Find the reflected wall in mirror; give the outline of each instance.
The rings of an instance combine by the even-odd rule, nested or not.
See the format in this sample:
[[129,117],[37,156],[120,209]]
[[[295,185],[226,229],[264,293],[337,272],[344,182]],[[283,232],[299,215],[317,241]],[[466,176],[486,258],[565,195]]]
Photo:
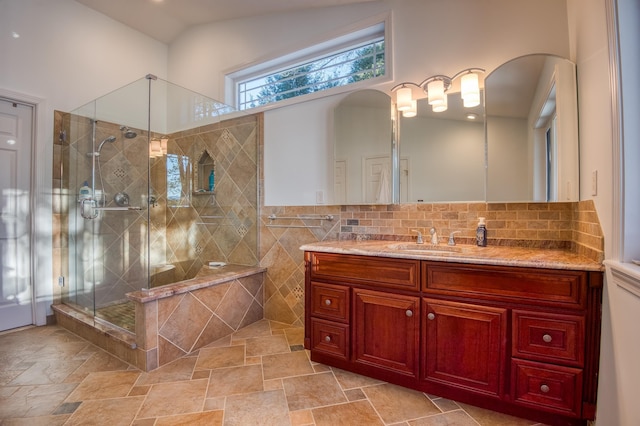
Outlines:
[[488,75],[485,80],[486,100],[486,126],[488,167],[487,172],[487,202],[547,201],[577,201],[579,197],[579,172],[576,75],[574,63],[554,55],[534,54],[517,58],[503,64]]
[[433,112],[425,97],[417,101],[417,116],[408,118],[399,113],[400,178],[400,203],[474,201],[485,201],[485,142],[483,101],[476,107],[465,109],[459,92],[448,92],[448,109],[443,112]]
[[391,98],[385,93],[375,90],[362,90],[351,93],[341,101],[334,111],[334,204],[392,204],[391,184],[392,180],[391,171],[392,122],[391,117]]

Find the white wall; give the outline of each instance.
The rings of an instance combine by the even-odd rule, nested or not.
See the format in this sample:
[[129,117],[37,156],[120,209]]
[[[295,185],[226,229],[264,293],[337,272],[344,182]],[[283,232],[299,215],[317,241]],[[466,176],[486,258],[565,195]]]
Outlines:
[[[528,134],[528,127],[526,119],[498,117],[489,117],[487,128],[487,137],[488,141],[487,148],[488,163],[487,178],[487,200],[493,202],[516,201],[523,201],[530,200],[533,196],[528,180],[528,174],[522,172],[530,169],[531,162],[527,138],[522,136]],[[497,168],[491,165],[499,165]]]
[[[215,98],[222,99],[221,74],[236,67],[300,47],[310,41],[336,34],[355,22],[369,19],[392,10],[393,82],[376,87],[387,92],[396,83],[402,81],[420,82],[426,77],[437,74],[452,75],[467,67],[483,67],[489,72],[511,58],[530,53],[551,53],[566,57],[569,53],[566,9],[564,2],[555,0],[460,0],[452,1],[389,0],[377,2],[203,25],[186,32],[170,46],[170,80]],[[326,108],[332,106],[323,100],[304,104],[304,115],[295,107],[270,110],[265,115],[265,203],[269,205],[303,205],[315,203],[315,197],[301,196],[330,186],[330,169],[313,164],[319,158],[308,156],[305,164],[299,164],[305,158],[299,158],[289,174],[283,169],[292,166],[289,153],[298,151],[300,140],[313,147],[326,146],[330,143],[326,130],[317,131],[317,120],[328,116]],[[293,121],[301,134],[296,134],[291,127]],[[299,169],[307,170],[303,175],[294,174]]]
[[[611,93],[609,67],[609,55],[606,0],[568,0],[568,7],[570,19],[572,57],[576,59],[578,74],[581,192],[581,199],[593,199],[596,207],[605,238],[605,258],[615,260],[619,254],[617,243],[620,239],[615,233],[620,232],[616,215],[613,173],[620,172],[613,169],[613,152]],[[640,337],[636,327],[640,320],[640,298],[616,283],[620,280],[613,277],[608,267],[604,292],[601,353],[597,415],[596,424],[604,426],[613,425],[640,425],[640,405],[637,401],[637,387],[640,380],[640,366],[637,355],[640,351]],[[624,1],[630,8],[623,12],[623,19],[630,19],[628,28],[635,28],[636,35],[629,38],[629,42],[637,40],[638,0]],[[598,172],[597,195],[591,196],[593,170]],[[630,47],[637,56],[637,45],[632,42]],[[625,123],[625,127],[638,125],[636,119],[634,123]],[[640,197],[636,196],[631,201],[636,204]],[[633,59],[628,55],[623,57],[623,61]],[[630,111],[637,117],[637,108]],[[631,243],[638,248],[637,240]],[[629,10],[635,10],[634,14],[629,14]]]
[[407,158],[409,165],[408,202],[461,201],[485,201],[485,139],[484,122],[477,123],[418,116],[411,118],[401,118],[401,158]]
[[[34,176],[35,251],[38,255],[34,277],[37,306],[36,320],[38,324],[44,324],[46,314],[50,314],[53,287],[51,257],[52,212],[51,207],[53,125],[53,110],[70,111],[88,102],[150,73],[166,78],[168,47],[71,0],[0,0],[0,95],[38,103]],[[21,36],[16,39],[10,37],[13,30]]]

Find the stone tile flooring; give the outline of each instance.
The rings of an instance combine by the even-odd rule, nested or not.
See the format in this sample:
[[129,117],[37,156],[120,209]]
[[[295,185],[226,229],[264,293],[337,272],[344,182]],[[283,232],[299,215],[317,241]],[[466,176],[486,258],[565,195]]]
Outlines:
[[414,391],[312,362],[303,348],[303,329],[263,320],[152,372],[144,373],[58,326],[34,327],[0,334],[0,425],[110,425],[160,426],[165,425],[394,425],[414,426],[437,425],[482,426],[486,425],[529,426],[535,423]]

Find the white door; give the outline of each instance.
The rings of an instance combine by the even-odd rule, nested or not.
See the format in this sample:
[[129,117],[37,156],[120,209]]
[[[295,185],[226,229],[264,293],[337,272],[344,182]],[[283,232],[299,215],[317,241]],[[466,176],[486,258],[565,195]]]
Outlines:
[[334,163],[334,204],[345,204],[347,201],[347,164],[346,160],[338,160],[336,159]]
[[0,98],[0,268],[0,331],[33,324],[33,309],[31,273],[31,251],[30,247],[31,227],[31,205],[30,201],[31,179],[31,162],[33,114],[32,107]]
[[391,202],[390,197],[391,186],[390,181],[390,176],[391,164],[389,156],[372,156],[363,158],[363,185],[364,183],[363,193],[365,197],[364,203],[378,203],[387,204]]
[[410,184],[409,162],[407,158],[400,158],[400,202],[403,203],[409,202],[410,196]]

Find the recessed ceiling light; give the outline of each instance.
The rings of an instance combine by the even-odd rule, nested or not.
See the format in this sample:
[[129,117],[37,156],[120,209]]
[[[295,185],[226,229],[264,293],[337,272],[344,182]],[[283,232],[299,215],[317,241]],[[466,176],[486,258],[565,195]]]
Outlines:
[[12,31],[11,34],[11,36],[15,39],[19,38],[20,36],[20,34],[16,33],[18,32]]
[[16,144],[16,140],[12,139],[9,139],[5,142],[9,145],[14,145]]
[[466,118],[470,120],[476,120],[478,117],[478,115],[473,113],[470,113],[466,115]]

